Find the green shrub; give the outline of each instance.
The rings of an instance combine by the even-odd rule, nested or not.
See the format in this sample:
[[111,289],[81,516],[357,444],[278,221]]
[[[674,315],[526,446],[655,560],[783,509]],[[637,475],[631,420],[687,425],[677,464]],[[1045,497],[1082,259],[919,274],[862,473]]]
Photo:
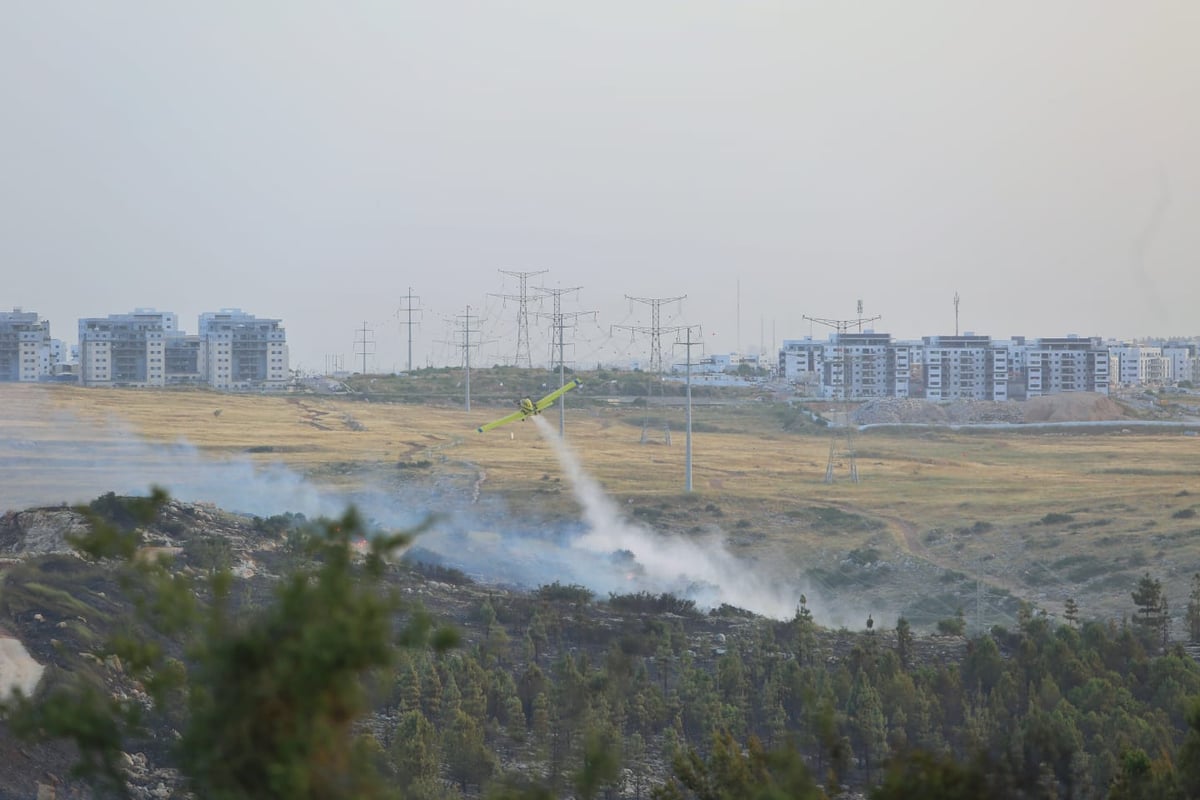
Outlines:
[[581,585],[575,584],[565,585],[557,581],[550,584],[539,586],[534,593],[538,599],[553,602],[564,602],[578,604],[585,604],[590,603],[594,595],[592,591]]
[[697,614],[695,601],[678,597],[673,594],[664,592],[658,595],[644,591],[634,593],[624,594],[610,593],[608,602],[613,609],[625,612],[658,614],[669,613],[684,616],[693,616]]

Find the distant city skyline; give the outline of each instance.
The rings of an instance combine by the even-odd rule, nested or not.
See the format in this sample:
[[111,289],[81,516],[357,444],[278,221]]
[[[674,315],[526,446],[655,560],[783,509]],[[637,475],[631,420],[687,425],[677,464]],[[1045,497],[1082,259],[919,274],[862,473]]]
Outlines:
[[[514,293],[517,281],[500,271],[540,271],[547,287],[582,287],[563,307],[599,315],[580,318],[577,364],[612,351],[648,353],[648,344],[610,331],[610,324],[649,325],[649,312],[624,298],[687,296],[668,324],[701,324],[711,352],[749,351],[810,332],[804,316],[852,318],[860,299],[878,329],[901,339],[954,332],[954,294],[961,295],[960,328],[994,336],[1186,337],[1200,333],[1200,149],[1200,4],[1169,0],[967,5],[940,0],[852,4],[637,3],[623,0],[597,5],[521,0],[515,3],[153,4],[116,0],[95,5],[14,4],[0,27],[0,96],[6,111],[0,201],[1,308],[36,309],[62,337],[62,322],[153,306],[192,321],[203,311],[232,306],[285,322],[294,366],[319,370],[328,354],[354,361],[356,329],[371,326],[380,370],[404,368],[409,345],[397,313],[410,286],[424,310],[413,348],[415,362],[457,363],[445,322],[471,310],[491,320],[482,336],[502,340],[516,312],[489,293]],[[533,361],[546,361],[544,322],[530,327]],[[513,345],[480,353],[482,363],[516,358]]]
[[[568,351],[566,359],[568,366],[589,369],[599,363],[607,366],[636,364],[645,369],[650,359],[649,337],[643,334],[623,332],[613,336],[610,325],[601,320],[580,324],[579,346],[589,348],[581,355],[573,358]],[[475,349],[471,364],[477,368],[515,365],[517,344],[515,311],[504,311],[499,325],[490,325],[472,334],[472,341],[488,342],[481,359],[479,348]],[[774,341],[768,331],[760,354],[760,342],[747,342],[742,350],[707,348],[703,355],[763,355],[772,360],[778,356],[785,340],[800,340],[810,336],[817,341],[827,341],[835,329],[806,321],[810,328],[802,333],[783,335],[776,330]],[[1075,336],[1082,338],[1100,337],[1104,342],[1165,341],[1197,341],[1200,336],[1178,337],[1157,336],[1133,337],[1114,337],[1099,333],[1094,334],[1021,332],[1002,337],[963,328],[959,333],[964,336],[984,336],[1001,341],[1017,336],[1029,339]],[[318,363],[304,364],[289,355],[290,369],[311,373],[327,372],[332,364],[337,363],[341,372],[361,372],[361,350],[326,353]],[[461,340],[446,339],[440,349],[422,353],[414,349],[414,369],[430,367],[455,367],[461,365]],[[552,369],[558,362],[550,357],[551,333],[544,325],[539,328],[530,323],[534,368]],[[261,319],[277,319],[288,337],[289,354],[292,335],[286,318],[263,315],[237,305],[202,311],[192,325],[178,313],[178,330],[189,335],[198,334],[199,316],[226,311],[236,311]],[[682,347],[674,349],[675,337],[670,330],[676,326],[675,318],[664,310],[660,323],[666,331],[662,336],[664,369],[683,361],[685,351]],[[399,336],[404,339],[398,356],[401,360],[390,365],[382,363],[377,355],[367,357],[368,372],[403,372],[407,367],[407,330],[401,324]],[[940,333],[926,332],[906,337],[898,336],[875,323],[862,326],[862,330],[889,335],[896,341],[919,341],[925,337],[954,335],[953,331]],[[23,312],[34,313],[50,323],[51,336],[69,346],[78,345],[77,336],[63,335],[63,328],[33,308],[20,308]],[[171,308],[132,307],[124,311],[104,313],[89,317],[102,319],[138,312],[173,313]],[[67,328],[73,333],[77,331],[76,319]],[[372,341],[378,343],[378,330],[369,328],[375,337]],[[855,334],[860,328],[852,325],[846,330]],[[695,350],[692,357],[698,360],[703,356]],[[845,321],[860,319],[851,314]],[[568,330],[567,343],[573,340]],[[0,308],[0,312],[18,310]]]

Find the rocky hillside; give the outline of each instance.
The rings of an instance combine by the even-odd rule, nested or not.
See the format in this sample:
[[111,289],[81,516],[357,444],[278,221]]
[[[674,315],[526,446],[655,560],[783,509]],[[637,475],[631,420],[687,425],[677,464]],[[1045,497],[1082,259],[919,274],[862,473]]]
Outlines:
[[[86,517],[71,508],[39,508],[0,517],[0,625],[45,671],[39,691],[76,675],[103,683],[115,696],[141,698],[148,705],[141,687],[124,672],[120,661],[105,655],[102,642],[134,613],[110,565],[90,563],[74,553],[68,539],[87,529]],[[556,653],[568,651],[600,664],[617,641],[636,650],[638,641],[657,628],[647,620],[656,616],[686,637],[686,657],[713,672],[721,656],[757,635],[755,616],[734,609],[722,614],[705,614],[671,600],[675,614],[587,600],[571,587],[550,587],[532,594],[476,583],[450,569],[401,563],[394,564],[387,578],[409,601],[417,601],[437,618],[451,622],[463,633],[463,648],[494,647],[496,619],[507,630],[502,661],[515,667],[523,662],[523,633],[536,615],[556,620],[557,639],[540,658],[549,666]],[[296,561],[289,539],[297,518],[257,518],[230,514],[213,507],[169,501],[151,525],[142,528],[142,557],[169,556],[176,573],[200,577],[215,568],[230,568],[242,586],[233,593],[251,614],[255,604],[269,601],[274,586]],[[82,787],[67,778],[73,758],[71,748],[61,743],[35,746],[18,742],[0,728],[0,799],[81,796]],[[162,744],[175,738],[173,730],[165,729],[126,752],[125,765],[138,798],[171,797],[180,779],[169,767],[170,753]],[[929,637],[916,642],[917,657],[931,664],[956,662],[963,657],[965,642],[961,637]],[[831,665],[852,657],[859,635],[842,631],[818,633]],[[363,726],[387,740],[398,724],[398,711],[383,705]],[[92,505],[118,523],[124,523],[119,498],[106,497]],[[881,642],[895,635],[883,630]]]

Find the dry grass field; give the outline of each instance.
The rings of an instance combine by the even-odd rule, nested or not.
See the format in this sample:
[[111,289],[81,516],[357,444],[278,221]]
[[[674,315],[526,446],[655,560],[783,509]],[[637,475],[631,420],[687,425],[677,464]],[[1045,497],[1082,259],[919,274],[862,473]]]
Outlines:
[[[1067,597],[1075,596],[1085,615],[1119,618],[1133,608],[1128,593],[1146,570],[1163,581],[1177,615],[1186,607],[1189,577],[1200,569],[1200,438],[1173,433],[975,434],[934,431],[859,434],[854,440],[860,483],[848,481],[848,464],[838,463],[835,483],[823,483],[830,446],[829,434],[786,434],[766,404],[697,408],[694,413],[694,494],[684,494],[684,413],[678,409],[642,409],[577,401],[568,408],[567,439],[589,473],[634,517],[677,535],[720,529],[739,556],[788,569],[835,608],[845,598],[889,624],[901,613],[928,621],[962,610],[971,623],[1005,622],[1020,597],[1056,614]],[[470,414],[456,408],[364,402],[329,396],[245,396],[196,391],[93,390],[0,384],[0,510],[84,499],[140,479],[169,484],[174,470],[190,470],[198,462],[237,463],[250,472],[281,464],[317,485],[351,489],[365,481],[398,493],[415,477],[452,488],[450,503],[502,502],[516,514],[570,517],[580,511],[551,448],[532,423],[517,423],[480,435],[473,428],[507,409],[479,404]],[[644,420],[669,421],[672,441],[668,446],[660,423],[649,427],[648,442],[640,443]],[[547,417],[557,430],[557,411]]]

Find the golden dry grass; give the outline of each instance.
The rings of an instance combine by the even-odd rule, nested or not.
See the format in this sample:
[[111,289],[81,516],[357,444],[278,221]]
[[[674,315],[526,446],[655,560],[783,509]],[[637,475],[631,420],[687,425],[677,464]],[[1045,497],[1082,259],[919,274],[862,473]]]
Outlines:
[[[697,494],[738,502],[847,504],[908,519],[921,526],[938,527],[964,520],[1029,517],[1100,502],[1164,503],[1181,490],[1199,490],[1200,444],[1196,437],[1146,434],[1029,435],[938,433],[856,435],[854,442],[861,483],[850,484],[846,462],[839,460],[832,486],[823,482],[831,437],[783,434],[765,418],[753,418],[738,410],[696,409],[695,424],[721,430],[694,434],[693,481]],[[20,426],[27,440],[79,439],[81,431],[93,431],[97,441],[121,434],[166,443],[184,440],[211,455],[237,455],[262,463],[283,463],[304,474],[331,462],[377,464],[441,458],[474,464],[487,472],[487,491],[518,491],[537,487],[544,475],[560,473],[552,451],[532,423],[517,423],[480,435],[473,427],[503,411],[480,405],[471,413],[455,408],[364,403],[332,397],[227,395],[201,391],[138,391],[7,385],[0,389],[3,418]],[[650,429],[647,444],[640,444],[642,410],[612,408],[572,409],[568,413],[568,441],[591,473],[613,494],[676,495],[683,490],[685,450],[682,412],[657,410],[658,417],[670,414],[672,445],[666,446],[661,428]],[[558,415],[550,411],[546,417],[556,428]],[[73,417],[85,425],[63,425]]]
[[[724,510],[723,526],[743,519],[764,533],[749,549],[793,547],[813,554],[881,546],[972,575],[1054,607],[1068,592],[1086,594],[1090,577],[1071,582],[1058,567],[1084,557],[1107,560],[1116,574],[1153,570],[1176,588],[1200,567],[1200,525],[1186,510],[1200,503],[1200,437],[1120,432],[1080,435],[968,434],[948,432],[860,435],[854,438],[861,483],[849,483],[847,464],[839,464],[834,484],[823,483],[830,435],[786,435],[763,407],[696,409],[694,445],[694,498],[683,504],[684,442],[682,411],[655,409],[653,414],[670,419],[673,444],[665,445],[661,428],[650,429],[651,443],[640,444],[643,410],[577,404],[568,409],[568,440],[590,474],[619,499],[695,510],[698,501]],[[203,391],[143,391],[0,385],[0,455],[6,499],[55,481],[54,463],[39,464],[37,441],[76,441],[83,451],[115,435],[171,444],[184,438],[207,456],[248,458],[259,464],[281,463],[318,480],[330,479],[329,464],[350,464],[394,472],[398,462],[432,461],[431,471],[468,471],[482,479],[480,490],[564,509],[572,506],[569,491],[546,491],[562,475],[552,451],[533,423],[517,423],[480,435],[473,429],[506,409],[478,405],[470,414],[455,408],[367,403],[332,397],[227,395]],[[797,510],[830,505],[882,521],[884,527],[821,538],[797,521]],[[1072,514],[1074,525],[1044,525],[1039,520],[1051,513]],[[1128,593],[1116,582],[1107,591],[1114,606]],[[979,523],[988,533],[963,533]],[[556,430],[557,411],[546,415]]]

